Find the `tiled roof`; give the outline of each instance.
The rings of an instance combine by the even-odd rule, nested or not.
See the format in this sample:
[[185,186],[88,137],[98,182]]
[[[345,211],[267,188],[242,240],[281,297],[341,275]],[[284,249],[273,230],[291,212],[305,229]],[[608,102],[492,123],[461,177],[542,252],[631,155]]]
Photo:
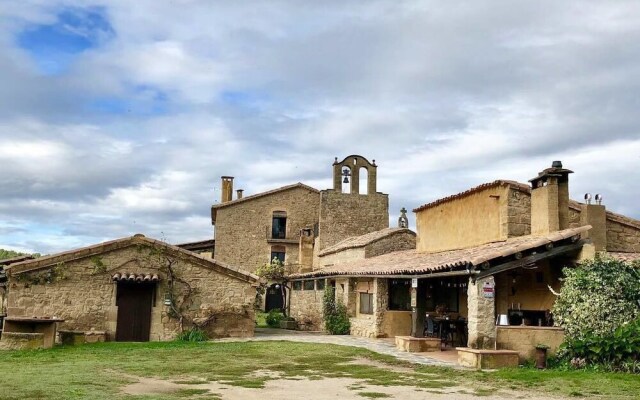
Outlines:
[[433,253],[425,253],[414,250],[407,250],[390,253],[379,256],[331,266],[305,273],[289,275],[293,279],[308,278],[321,276],[358,275],[376,276],[393,275],[416,275],[428,273],[470,269],[492,260],[513,255],[517,253],[543,246],[577,236],[592,228],[588,225],[581,227],[562,230],[546,236],[535,236],[531,235],[518,237],[499,242],[495,242],[469,248]]
[[640,261],[640,253],[632,253],[612,252],[605,253],[609,256],[622,261],[632,262],[636,261]]
[[67,262],[92,256],[137,245],[144,245],[160,249],[165,250],[170,254],[205,268],[211,269],[238,279],[250,282],[256,282],[261,279],[257,276],[239,268],[220,262],[210,258],[203,257],[195,253],[161,241],[146,237],[140,233],[133,236],[123,238],[69,251],[42,257],[32,260],[25,261],[13,264],[7,267],[11,274],[17,274],[46,268],[60,263]]
[[434,201],[413,209],[413,212],[418,212],[450,201],[455,199],[462,198],[477,192],[490,188],[501,186],[509,186],[513,188],[524,192],[529,193],[530,189],[529,185],[515,181],[507,180],[497,180],[489,183],[485,183],[454,195],[438,199]]
[[387,228],[381,230],[372,232],[364,235],[351,237],[343,240],[335,245],[326,248],[319,252],[319,255],[322,256],[353,248],[363,247],[370,244],[387,237],[402,233],[408,233],[416,235],[414,232],[406,228]]
[[31,255],[21,255],[23,256],[19,256],[7,259],[0,260],[0,266],[5,266],[23,261],[28,260],[34,259],[35,257]]
[[211,214],[212,222],[215,223],[216,217],[216,211],[221,208],[242,203],[284,191],[293,189],[298,188],[302,188],[319,194],[321,192],[319,190],[299,182],[294,184],[293,184],[263,192],[237,199],[222,203],[212,205],[211,210]]
[[205,250],[213,250],[215,245],[215,239],[208,239],[206,240],[177,244],[175,246],[188,250],[192,251]]

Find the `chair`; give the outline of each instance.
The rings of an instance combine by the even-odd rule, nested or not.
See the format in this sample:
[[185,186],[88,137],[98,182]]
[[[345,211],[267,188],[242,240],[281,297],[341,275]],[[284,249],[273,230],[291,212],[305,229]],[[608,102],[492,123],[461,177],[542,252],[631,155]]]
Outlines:
[[427,317],[425,321],[426,328],[425,331],[425,336],[428,337],[438,337],[439,333],[439,328],[438,324],[433,318],[429,317]]

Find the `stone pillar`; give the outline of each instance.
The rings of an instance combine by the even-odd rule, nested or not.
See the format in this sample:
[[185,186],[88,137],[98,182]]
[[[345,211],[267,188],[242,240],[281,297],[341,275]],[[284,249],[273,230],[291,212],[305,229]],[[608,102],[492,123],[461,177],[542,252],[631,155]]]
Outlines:
[[[467,293],[468,301],[468,347],[476,349],[495,349],[496,337],[496,330],[495,323],[496,317],[495,310],[495,283],[493,275],[479,279],[474,282],[470,277]],[[494,289],[492,293],[484,290],[490,287]]]
[[374,304],[374,316],[375,320],[374,337],[378,337],[382,335],[382,327],[384,319],[384,315],[388,308],[388,279],[384,278],[374,278],[374,291],[375,295]]

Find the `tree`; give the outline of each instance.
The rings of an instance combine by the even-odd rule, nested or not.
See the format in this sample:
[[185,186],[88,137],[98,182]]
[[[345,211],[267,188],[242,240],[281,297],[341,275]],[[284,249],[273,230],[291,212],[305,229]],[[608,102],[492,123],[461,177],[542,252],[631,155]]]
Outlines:
[[[262,279],[258,293],[263,294],[266,292],[266,286],[268,282],[280,283],[280,291],[282,298],[283,310],[281,310],[284,315],[287,316],[286,297],[285,284],[287,280],[286,277],[286,268],[282,262],[278,258],[274,257],[272,261],[257,268],[256,275],[264,279]],[[258,298],[256,302],[258,304]]]
[[597,256],[594,260],[583,261],[577,268],[567,268],[563,270],[565,276],[563,286],[553,308],[554,317],[557,324],[564,328],[568,339],[582,339],[589,335],[603,336],[612,334],[619,327],[640,317],[640,269],[632,264],[607,257]]
[[35,253],[31,254],[18,252],[11,250],[1,249],[0,247],[0,260],[8,259],[17,257],[21,256],[30,255],[36,257],[36,258],[40,256],[40,254],[39,253]]

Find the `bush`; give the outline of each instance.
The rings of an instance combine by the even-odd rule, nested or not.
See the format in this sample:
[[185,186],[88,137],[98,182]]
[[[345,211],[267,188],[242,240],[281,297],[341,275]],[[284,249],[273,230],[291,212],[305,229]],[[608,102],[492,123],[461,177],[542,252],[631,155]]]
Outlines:
[[640,373],[640,319],[630,323],[624,324],[616,329],[613,333],[605,335],[588,334],[582,338],[566,340],[559,354],[574,368],[582,368],[590,366],[599,366],[607,370]]
[[333,288],[328,285],[325,289],[323,299],[323,312],[325,323],[325,328],[327,332],[333,335],[342,335],[349,334],[350,330],[350,322],[346,307],[340,302],[335,302],[335,294]]
[[283,320],[284,316],[282,312],[278,309],[273,309],[271,310],[270,310],[265,319],[268,326],[270,327],[274,327],[275,328],[280,326],[280,321]]
[[563,272],[565,276],[563,286],[553,308],[553,312],[556,323],[565,329],[566,337],[570,340],[580,340],[594,336],[607,337],[613,334],[619,327],[640,317],[640,270],[627,263],[609,258],[596,257],[595,259],[582,262],[578,268],[565,268]]
[[203,330],[196,328],[192,328],[182,332],[178,335],[176,339],[177,341],[194,342],[200,342],[207,341],[208,337],[207,333]]

